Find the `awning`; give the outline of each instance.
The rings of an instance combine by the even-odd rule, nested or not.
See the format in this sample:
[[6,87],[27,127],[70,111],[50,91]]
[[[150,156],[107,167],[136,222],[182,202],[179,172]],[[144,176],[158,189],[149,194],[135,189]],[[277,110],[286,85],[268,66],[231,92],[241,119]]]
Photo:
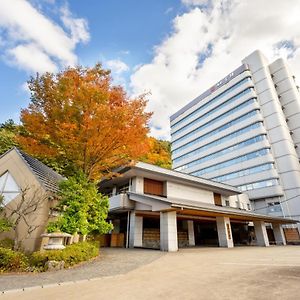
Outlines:
[[174,210],[178,212],[178,214],[185,215],[190,215],[208,217],[213,217],[222,216],[227,217],[238,220],[251,221],[264,221],[270,223],[295,224],[299,221],[291,219],[279,217],[275,217],[268,215],[259,214],[252,211],[248,211],[229,207],[218,206],[211,204],[201,202],[178,198],[169,198],[151,195],[140,194],[131,192],[128,192],[129,199],[143,204],[152,207],[152,211],[169,211]]

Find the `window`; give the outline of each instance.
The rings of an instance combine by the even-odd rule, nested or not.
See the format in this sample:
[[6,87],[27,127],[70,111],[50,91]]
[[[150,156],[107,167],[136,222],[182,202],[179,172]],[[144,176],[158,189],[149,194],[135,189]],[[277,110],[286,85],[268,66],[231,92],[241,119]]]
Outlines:
[[[262,122],[257,122],[238,130],[212,142],[207,144],[187,153],[173,159],[173,163],[176,163],[186,158],[195,156],[196,155],[208,149],[223,143],[229,140],[237,137],[256,128],[258,128],[262,126]],[[174,155],[179,151],[175,150],[174,150],[172,154]]]
[[225,204],[228,208],[230,205],[230,201],[229,200],[225,200]]
[[193,161],[180,167],[176,168],[176,170],[181,171],[183,170],[199,164],[219,157],[231,152],[245,147],[250,145],[264,140],[265,139],[265,135],[260,135],[247,140],[246,140],[242,142],[226,148],[219,151],[203,157]]
[[194,134],[201,132],[204,129],[210,126],[220,120],[225,119],[229,117],[236,112],[246,107],[251,104],[255,103],[256,101],[256,99],[254,98],[250,98],[245,102],[234,107],[234,108],[219,116],[198,127],[192,131],[189,132],[174,141],[173,136],[172,137],[172,146],[174,146],[180,142],[180,141],[188,138],[194,136]]
[[7,171],[2,175],[0,177],[0,195],[3,195],[4,199],[3,204],[6,205],[19,195],[20,191],[20,190],[17,184],[11,174]]
[[247,154],[218,164],[205,168],[202,169],[195,172],[192,172],[191,175],[198,176],[224,168],[225,168],[232,165],[245,161],[261,156],[266,155],[269,153],[269,148],[263,148],[263,149],[253,152]]
[[[259,114],[259,110],[255,109],[225,124],[191,141],[181,146],[176,149],[172,150],[172,155],[179,153],[183,150],[188,148],[195,144],[199,143],[199,142],[204,140],[229,128],[251,117],[256,116]],[[196,132],[197,134],[198,129],[196,130],[191,132],[191,136],[194,136]],[[178,140],[174,142],[172,142],[172,149],[173,149],[175,145],[176,145]],[[188,135],[186,135],[182,137],[186,137]]]
[[217,193],[212,194],[214,195],[214,204],[218,206],[222,206],[222,202],[221,195]]
[[281,207],[280,202],[270,202],[272,203],[268,203],[268,213],[281,212],[282,212],[282,208]]
[[276,179],[271,179],[269,180],[263,181],[251,183],[246,185],[240,186],[237,188],[241,191],[246,191],[256,189],[278,185],[278,180]]
[[218,101],[226,95],[233,91],[235,89],[240,86],[246,82],[251,82],[251,78],[250,77],[246,77],[231,87],[215,97],[208,102],[203,105],[202,105],[199,107],[194,111],[185,117],[174,124],[172,125],[172,129],[174,129],[176,128],[185,121],[190,119],[194,116],[200,112],[205,108]]
[[250,92],[252,91],[250,90],[252,89],[248,88],[247,89],[238,94],[231,98],[227,100],[223,103],[216,107],[211,110],[203,115],[198,117],[198,118],[184,126],[177,130],[176,132],[172,133],[172,138],[176,137],[179,133],[189,128],[207,118],[228,105],[232,103],[241,97]]
[[164,196],[163,189],[164,191],[163,185],[164,187],[164,183],[161,181],[154,180],[146,178],[144,178],[144,194],[148,194],[160,196]]
[[247,205],[247,209],[250,210],[251,210],[250,204],[248,203]]
[[230,173],[219,176],[218,177],[210,178],[211,179],[215,181],[221,182],[240,177],[248,175],[262,172],[274,168],[274,167],[273,163],[268,163],[266,164],[265,164],[242,170],[237,172]]

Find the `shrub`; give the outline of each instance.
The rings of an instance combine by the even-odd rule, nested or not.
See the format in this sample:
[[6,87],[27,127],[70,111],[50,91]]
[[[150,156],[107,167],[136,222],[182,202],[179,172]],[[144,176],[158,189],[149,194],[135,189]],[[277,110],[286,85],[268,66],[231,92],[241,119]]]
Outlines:
[[43,270],[46,262],[51,260],[60,261],[65,261],[65,267],[69,267],[84,261],[86,261],[94,257],[98,256],[99,252],[99,244],[92,242],[80,242],[82,243],[73,244],[68,246],[62,250],[53,250],[41,251],[33,253],[31,257],[31,264],[35,267]]
[[25,254],[13,250],[0,247],[0,272],[11,271],[25,271],[27,267],[28,269],[29,264],[28,263],[28,259]]
[[14,244],[14,240],[7,238],[6,238],[0,241],[0,247],[13,250]]

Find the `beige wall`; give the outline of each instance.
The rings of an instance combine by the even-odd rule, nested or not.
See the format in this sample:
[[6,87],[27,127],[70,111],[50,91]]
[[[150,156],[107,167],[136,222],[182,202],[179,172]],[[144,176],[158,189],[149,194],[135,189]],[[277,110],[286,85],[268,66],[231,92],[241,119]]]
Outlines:
[[[251,207],[249,198],[247,194],[238,194],[240,195],[224,196],[222,194],[222,205],[226,206],[226,200],[230,202],[229,203],[230,207],[242,209],[249,210],[251,210]],[[250,209],[248,208],[248,204],[250,205]]]
[[[35,199],[41,199],[37,210],[28,217],[29,224],[33,226],[38,225],[39,227],[28,236],[27,231],[28,226],[26,225],[24,221],[20,222],[18,229],[19,235],[23,241],[21,246],[26,251],[33,251],[39,249],[41,240],[40,235],[44,232],[48,219],[51,202],[48,198],[49,194],[45,191],[39,182],[15,150],[13,150],[0,159],[0,175],[4,174],[7,170],[11,174],[21,190],[29,188],[26,194],[25,199],[26,202]],[[22,192],[17,197],[8,204],[5,211],[9,216],[12,210],[19,204],[22,199]],[[7,237],[14,238],[14,232],[0,234],[0,239]]]
[[133,177],[132,180],[130,188],[130,191],[137,193],[138,193],[142,194],[144,191],[144,178],[140,177]]
[[183,199],[197,201],[207,203],[214,204],[214,201],[213,192],[181,184],[172,182],[167,182],[167,197],[181,198]]

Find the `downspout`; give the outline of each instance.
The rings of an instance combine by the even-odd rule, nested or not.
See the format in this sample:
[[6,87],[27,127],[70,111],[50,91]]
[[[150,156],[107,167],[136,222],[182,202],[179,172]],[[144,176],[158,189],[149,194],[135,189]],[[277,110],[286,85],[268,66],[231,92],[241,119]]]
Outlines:
[[130,215],[130,211],[128,211],[127,220],[127,225],[126,240],[126,248],[129,248],[129,229]]

